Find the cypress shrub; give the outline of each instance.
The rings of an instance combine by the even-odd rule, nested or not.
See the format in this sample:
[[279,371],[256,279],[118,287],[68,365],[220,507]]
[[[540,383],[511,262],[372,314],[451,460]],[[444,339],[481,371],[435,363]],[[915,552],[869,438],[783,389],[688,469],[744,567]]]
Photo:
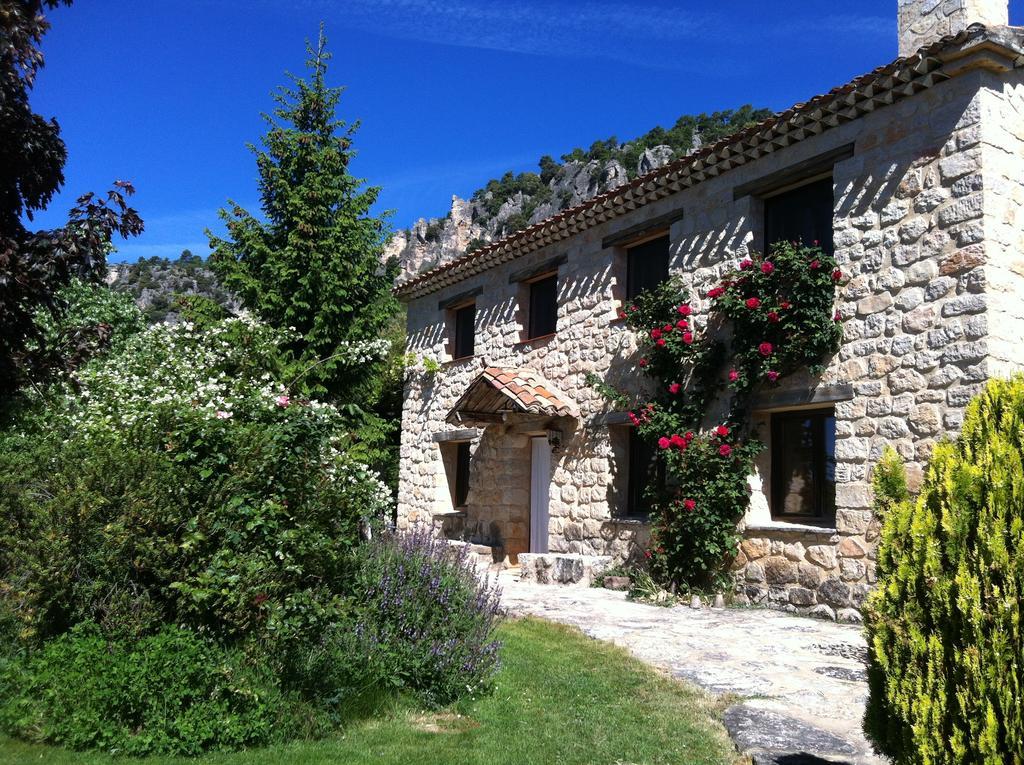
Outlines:
[[992,381],[968,406],[960,439],[936,446],[919,497],[911,503],[891,458],[875,470],[876,508],[886,513],[878,555],[879,587],[869,598],[865,611],[869,651],[869,699],[864,728],[877,747],[897,764],[1024,764],[1024,669],[1021,594],[1024,584],[1024,375],[1008,381]]

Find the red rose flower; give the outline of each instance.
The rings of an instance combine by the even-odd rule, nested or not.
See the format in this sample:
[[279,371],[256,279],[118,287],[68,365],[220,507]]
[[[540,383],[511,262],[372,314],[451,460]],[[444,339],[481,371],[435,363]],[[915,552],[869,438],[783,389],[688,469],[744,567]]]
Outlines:
[[791,303],[788,301],[781,301],[780,306],[781,310],[787,310],[791,307]]
[[635,305],[632,305],[630,308],[630,310],[634,312],[640,309]]
[[687,498],[689,499],[685,499],[683,504],[685,509],[688,511],[692,511],[696,508],[696,504],[695,500]]
[[665,346],[666,342],[664,338],[660,338],[656,340],[656,345],[660,347],[661,347]]
[[811,270],[816,270],[820,268],[820,261],[816,259],[815,259],[811,261],[810,266]]
[[751,267],[754,263],[748,258],[741,261],[739,265],[739,270],[745,270]]
[[772,344],[768,342],[763,342],[758,346],[758,350],[761,356],[767,357],[771,355],[774,349]]
[[832,280],[837,282],[841,279],[843,275],[841,270],[837,268],[832,272],[831,276]]
[[681,384],[675,382],[668,385],[668,391],[673,394],[678,394],[681,388]]
[[634,412],[630,411],[628,415],[633,425],[639,425],[639,419]]
[[779,315],[776,311],[770,311],[767,315],[768,320],[773,323],[779,321]]
[[672,446],[682,449],[686,447],[686,440],[682,437],[677,434],[673,434],[670,440]]
[[666,323],[662,328],[662,332],[668,333],[672,331],[674,326],[670,323]]
[[841,315],[839,311],[837,310],[834,315],[834,321],[841,321]]
[[649,549],[644,551],[644,554],[645,558],[649,559],[652,557],[652,553]]
[[678,313],[684,316],[688,316],[692,313],[692,309],[690,305],[686,304],[682,304],[677,309]]
[[684,436],[684,438],[688,441],[692,441],[695,437],[695,433],[692,431],[688,431]]
[[650,337],[655,340],[659,339],[662,335],[662,331],[657,328],[650,330]]
[[725,290],[721,287],[717,287],[712,289],[707,292],[707,297],[713,299],[720,297],[724,294]]
[[729,428],[723,425],[720,425],[716,427],[715,431],[718,436],[723,437],[728,436],[730,431]]
[[767,371],[767,377],[770,381],[775,382],[780,376],[778,372],[773,370]]
[[755,309],[761,306],[761,302],[757,297],[752,297],[746,300],[745,304],[748,309]]
[[638,363],[640,367],[646,367],[649,361],[645,358],[641,358]]
[[686,319],[681,319],[676,323],[676,327],[679,329],[684,329],[688,327],[688,323]]
[[766,261],[761,264],[761,269],[762,273],[766,275],[772,273],[775,269],[774,264],[769,261]]
[[718,452],[721,456],[726,457],[730,456],[732,451],[732,447],[727,444],[722,444],[719,448]]
[[688,331],[683,333],[683,340],[685,344],[692,344],[693,340],[693,333]]
[[627,314],[623,311],[621,309],[618,313],[618,317],[621,319],[625,319]]
[[729,380],[732,382],[736,382],[739,377],[739,373],[734,369],[729,371]]
[[671,442],[669,438],[663,436],[663,437],[659,438],[658,443],[659,447],[664,450],[669,448]]

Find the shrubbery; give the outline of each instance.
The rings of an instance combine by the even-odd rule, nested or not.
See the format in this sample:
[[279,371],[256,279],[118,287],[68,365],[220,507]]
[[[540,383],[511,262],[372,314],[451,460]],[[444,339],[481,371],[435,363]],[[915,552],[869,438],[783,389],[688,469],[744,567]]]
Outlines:
[[1021,604],[1024,593],[1024,376],[1008,381],[993,381],[968,407],[961,436],[955,443],[941,443],[934,450],[919,498],[910,502],[901,474],[888,458],[875,472],[876,505],[886,512],[878,555],[879,587],[868,599],[865,614],[869,640],[869,700],[865,728],[877,747],[898,765],[980,763],[991,765],[1024,762],[1024,666],[1021,662],[1022,631]]
[[[383,693],[410,692],[433,704],[485,688],[495,666],[481,653],[476,664],[467,664],[474,651],[490,651],[495,601],[478,590],[465,565],[438,551],[392,539],[360,549],[360,539],[388,513],[390,491],[358,458],[360,446],[348,438],[339,409],[305,395],[283,346],[286,334],[244,318],[155,326],[128,337],[54,387],[25,393],[12,424],[0,432],[0,616],[0,724],[5,731],[36,740],[138,753],[193,753],[324,733]],[[343,362],[356,365],[385,350],[377,343],[350,344]],[[403,599],[384,602],[375,586],[388,571]],[[442,638],[456,665],[430,653]],[[405,624],[416,624],[420,641],[408,642]],[[422,621],[434,612],[444,615],[444,624]]]
[[415,691],[429,703],[446,704],[468,693],[473,695],[488,691],[498,666],[498,644],[492,638],[499,605],[497,588],[481,581],[465,547],[458,550],[425,532],[398,537],[385,537],[361,548],[356,569],[358,632],[367,655],[380,667],[383,677],[398,687]]

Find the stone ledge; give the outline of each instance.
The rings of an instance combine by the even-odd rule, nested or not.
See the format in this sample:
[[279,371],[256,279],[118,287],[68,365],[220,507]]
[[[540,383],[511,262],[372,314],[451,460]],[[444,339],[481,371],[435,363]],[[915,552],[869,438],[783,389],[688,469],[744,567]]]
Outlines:
[[762,523],[750,524],[744,527],[741,531],[746,535],[755,535],[763,533],[777,533],[781,532],[798,533],[808,533],[829,536],[837,534],[837,529],[833,527],[820,526],[809,524],[805,524],[782,522],[773,522],[769,523]]
[[602,573],[612,565],[612,557],[575,554],[551,553],[522,553],[517,557],[521,568],[520,581],[539,584],[553,584],[590,586],[594,578]]

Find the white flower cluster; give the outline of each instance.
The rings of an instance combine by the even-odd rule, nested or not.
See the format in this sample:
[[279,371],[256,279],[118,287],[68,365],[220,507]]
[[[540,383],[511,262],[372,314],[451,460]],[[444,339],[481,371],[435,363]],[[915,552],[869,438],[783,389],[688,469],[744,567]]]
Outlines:
[[376,339],[367,341],[344,341],[337,347],[334,357],[346,366],[354,366],[380,360],[386,357],[392,344],[386,339]]

